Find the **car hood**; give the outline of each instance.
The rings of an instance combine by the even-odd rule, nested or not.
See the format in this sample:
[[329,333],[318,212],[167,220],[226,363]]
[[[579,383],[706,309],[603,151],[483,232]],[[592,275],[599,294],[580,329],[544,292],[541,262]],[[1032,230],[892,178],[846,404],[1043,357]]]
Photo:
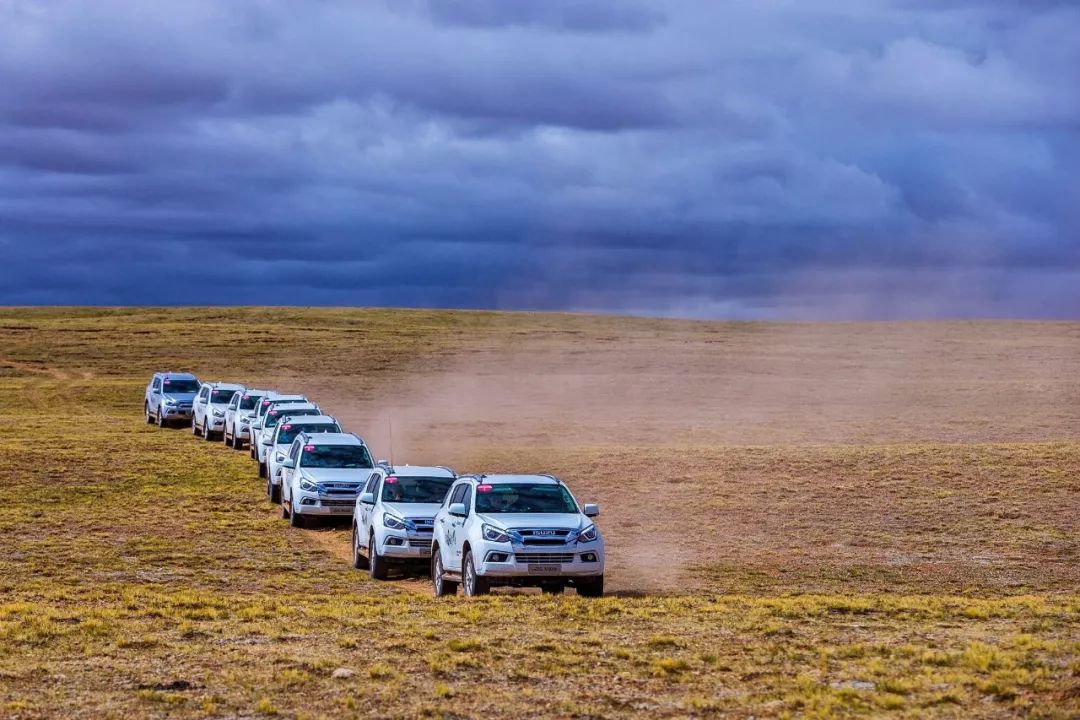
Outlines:
[[384,501],[383,506],[386,511],[404,518],[433,518],[441,506],[441,503],[393,503]]
[[356,468],[302,468],[302,476],[315,483],[356,482],[362,483],[368,476],[371,472],[371,469]]
[[482,520],[492,525],[506,529],[532,528],[583,529],[588,523],[583,515],[576,513],[539,513],[535,514],[519,513],[508,513],[504,514],[484,514],[478,515]]
[[172,400],[179,403],[192,403],[196,393],[163,393],[162,397],[167,400]]

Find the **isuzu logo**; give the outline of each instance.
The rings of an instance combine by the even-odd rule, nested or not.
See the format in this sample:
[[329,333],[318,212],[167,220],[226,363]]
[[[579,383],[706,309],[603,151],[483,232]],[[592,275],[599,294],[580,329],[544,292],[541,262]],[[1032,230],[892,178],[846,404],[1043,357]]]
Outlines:
[[557,531],[551,530],[538,530],[533,534],[540,535],[555,535]]

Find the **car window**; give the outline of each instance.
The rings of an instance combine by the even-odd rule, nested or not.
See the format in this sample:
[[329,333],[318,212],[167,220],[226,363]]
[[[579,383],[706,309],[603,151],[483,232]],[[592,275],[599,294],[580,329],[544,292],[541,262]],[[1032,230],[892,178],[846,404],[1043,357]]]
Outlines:
[[238,407],[240,399],[240,395],[236,394],[230,402],[228,407],[233,410],[234,410]]
[[297,458],[301,447],[302,441],[298,439],[294,441],[294,442],[290,450],[289,455],[290,458],[295,461]]
[[467,515],[471,514],[471,510],[470,505],[471,505],[472,489],[470,485],[466,485],[461,502],[465,505]]
[[205,386],[200,390],[199,397],[198,395],[200,401],[205,401],[209,395],[210,390],[209,386]]
[[380,474],[376,472],[377,473],[372,473],[365,487],[364,492],[370,492],[374,494],[376,486],[380,477]]
[[460,502],[463,496],[466,486],[463,482],[455,488],[450,496],[448,504],[452,504]]
[[161,378],[154,378],[152,383],[152,387],[154,391],[160,391],[161,387]]

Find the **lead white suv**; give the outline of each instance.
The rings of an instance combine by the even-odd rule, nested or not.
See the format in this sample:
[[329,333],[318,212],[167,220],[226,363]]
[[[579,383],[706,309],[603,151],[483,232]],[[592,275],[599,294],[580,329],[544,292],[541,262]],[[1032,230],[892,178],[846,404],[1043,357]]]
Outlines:
[[444,467],[396,466],[380,465],[371,475],[355,505],[352,528],[352,554],[354,567],[368,570],[374,579],[385,579],[392,564],[414,563],[418,561],[428,566],[430,559],[434,517],[455,479],[454,471]]
[[461,582],[467,596],[483,595],[494,585],[538,586],[546,593],[560,593],[570,584],[583,596],[598,597],[603,594],[605,556],[603,539],[592,519],[600,513],[595,503],[581,507],[563,483],[551,475],[478,475],[459,478],[435,515],[432,554],[432,578],[436,596],[453,594]]
[[374,467],[369,450],[361,439],[354,434],[340,433],[303,434],[295,439],[283,463],[281,506],[282,518],[288,518],[293,527],[305,527],[307,518],[314,516],[348,517],[364,484]]
[[228,405],[235,394],[244,392],[243,385],[215,382],[213,383],[203,383],[194,399],[192,409],[192,431],[195,436],[202,435],[205,440],[213,439],[214,434],[223,431],[225,414]]
[[290,451],[293,441],[302,433],[310,434],[323,433],[342,433],[339,423],[331,416],[317,415],[299,415],[295,417],[286,415],[276,424],[267,453],[267,494],[270,501],[276,504],[280,501],[282,465]]

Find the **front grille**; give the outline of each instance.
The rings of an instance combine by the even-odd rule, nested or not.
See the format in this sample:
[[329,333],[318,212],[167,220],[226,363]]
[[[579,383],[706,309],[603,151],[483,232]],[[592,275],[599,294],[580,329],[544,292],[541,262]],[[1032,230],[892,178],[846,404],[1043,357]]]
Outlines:
[[517,563],[540,564],[568,563],[573,562],[574,557],[573,553],[555,553],[533,552],[520,553],[515,553],[515,559]]
[[567,536],[570,534],[570,530],[566,529],[544,528],[528,528],[524,529],[516,529],[522,538],[522,544],[529,546],[558,546],[565,545]]
[[324,498],[320,500],[321,505],[327,507],[339,507],[354,506],[354,500]]
[[430,551],[432,543],[432,539],[430,537],[426,538],[416,538],[410,537],[408,540],[409,546],[415,548],[421,548]]

